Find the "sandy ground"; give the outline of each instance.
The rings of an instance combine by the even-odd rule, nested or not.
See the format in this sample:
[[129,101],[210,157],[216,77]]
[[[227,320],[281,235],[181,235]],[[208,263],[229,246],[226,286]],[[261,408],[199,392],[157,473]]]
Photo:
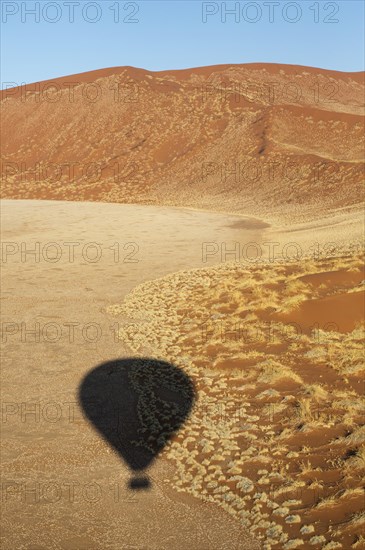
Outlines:
[[[184,427],[162,452],[179,467],[172,484],[177,489],[218,504],[232,514],[261,541],[263,550],[306,548],[321,550],[364,548],[363,477],[365,470],[363,375],[364,367],[364,273],[362,253],[338,255],[321,244],[321,256],[297,260],[266,261],[248,266],[233,262],[177,273],[139,286],[123,301],[111,307],[110,311],[121,321],[120,340],[128,341],[134,353],[143,355],[146,348],[156,357],[180,364],[198,387],[199,400]],[[135,319],[135,325],[123,324],[125,317]]]
[[[105,308],[120,300],[138,284],[181,270],[202,266],[202,242],[260,242],[263,230],[260,223],[222,214],[146,206],[20,200],[2,202],[3,242],[2,275],[3,301],[2,312],[3,336],[2,399],[3,405],[2,434],[3,456],[3,549],[51,550],[153,548],[246,549],[258,547],[236,521],[214,503],[204,503],[193,496],[173,491],[169,481],[175,473],[175,466],[165,460],[155,462],[150,472],[153,483],[150,491],[136,493],[127,489],[129,470],[87,423],[77,403],[77,388],[84,375],[101,362],[128,355],[128,350],[117,338],[118,324]],[[209,265],[220,261],[219,254],[209,256]],[[37,250],[36,254],[24,254],[24,248]]]

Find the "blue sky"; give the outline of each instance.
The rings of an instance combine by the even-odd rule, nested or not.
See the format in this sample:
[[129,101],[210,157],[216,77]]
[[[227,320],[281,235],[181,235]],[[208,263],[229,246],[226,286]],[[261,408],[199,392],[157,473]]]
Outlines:
[[249,1],[204,2],[197,0],[148,0],[140,1],[102,0],[91,2],[87,0],[2,1],[1,38],[1,82],[18,84],[33,82],[106,67],[129,65],[154,70],[173,69],[227,63],[270,62],[305,65],[344,71],[359,71],[364,69],[364,4],[362,0],[350,0],[331,2],[325,0],[271,1]]

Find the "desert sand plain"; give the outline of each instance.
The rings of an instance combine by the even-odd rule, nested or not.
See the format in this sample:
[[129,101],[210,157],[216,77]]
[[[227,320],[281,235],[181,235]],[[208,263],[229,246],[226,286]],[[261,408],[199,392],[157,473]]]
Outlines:
[[[10,550],[155,548],[234,549],[364,548],[363,523],[364,426],[363,405],[364,300],[362,187],[364,75],[290,66],[243,65],[153,73],[127,67],[58,79],[52,102],[45,92],[45,83],[4,93],[2,130],[4,134],[2,203],[3,363],[2,371],[3,547]],[[150,468],[151,490],[133,492],[126,487],[131,472],[85,420],[77,401],[78,385],[88,371],[104,361],[131,356],[159,358],[181,367],[195,383],[197,399],[190,416]],[[85,98],[85,86],[96,82],[101,97],[93,103]],[[73,177],[59,168],[76,162]],[[81,168],[97,167],[97,181]],[[65,84],[77,83],[72,102]],[[24,254],[39,243],[39,254]],[[39,323],[37,334],[25,334]],[[70,243],[76,243],[70,260]]]

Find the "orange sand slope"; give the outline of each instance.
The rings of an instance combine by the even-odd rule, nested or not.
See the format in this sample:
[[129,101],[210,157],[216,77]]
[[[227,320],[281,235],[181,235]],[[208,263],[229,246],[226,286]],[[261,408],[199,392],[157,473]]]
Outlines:
[[2,163],[3,197],[152,203],[212,209],[231,211],[290,221],[311,219],[318,215],[318,203],[322,214],[340,207],[357,208],[362,199],[361,183],[363,175],[364,127],[364,73],[344,73],[304,67],[268,64],[214,66],[176,71],[152,72],[130,67],[119,67],[95,71],[11,89],[2,92]]
[[[270,264],[245,267],[237,263],[181,272],[140,285],[120,303],[110,307],[108,311],[121,321],[120,342],[129,345],[134,354],[143,354],[145,347],[154,356],[177,361],[194,381],[200,396],[190,419],[162,454],[179,466],[179,474],[172,479],[174,488],[219,504],[261,541],[264,549],[363,549],[365,541],[361,535],[364,521],[362,484],[365,465],[364,428],[363,424],[364,292],[363,257],[355,255],[282,264]],[[122,320],[131,318],[134,324]]]

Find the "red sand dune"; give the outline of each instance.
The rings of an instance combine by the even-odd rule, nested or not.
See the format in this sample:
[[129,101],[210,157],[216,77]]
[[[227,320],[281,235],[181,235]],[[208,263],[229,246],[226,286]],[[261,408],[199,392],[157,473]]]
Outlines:
[[284,323],[296,323],[301,329],[303,333],[310,334],[315,327],[324,327],[328,330],[344,333],[353,331],[358,326],[363,326],[365,300],[364,292],[355,292],[351,293],[344,293],[317,299],[304,301],[299,307],[288,314],[275,316]]
[[322,212],[357,205],[362,201],[364,134],[364,73],[344,73],[291,65],[250,64],[246,65],[224,65],[174,71],[153,72],[129,67],[115,67],[56,79],[2,91],[2,196],[8,198],[28,198],[169,204],[240,212],[255,215],[294,219],[317,216],[319,203]]

